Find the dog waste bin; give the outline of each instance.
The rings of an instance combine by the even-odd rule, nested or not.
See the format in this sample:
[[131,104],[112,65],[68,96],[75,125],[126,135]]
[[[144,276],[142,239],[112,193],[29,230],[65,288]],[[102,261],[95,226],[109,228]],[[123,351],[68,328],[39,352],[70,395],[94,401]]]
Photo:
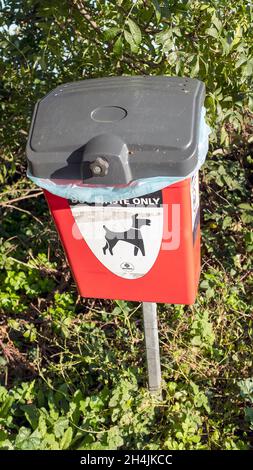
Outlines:
[[156,77],[113,77],[102,79],[91,79],[59,86],[38,102],[35,108],[27,146],[28,176],[43,189],[79,291],[81,296],[87,297],[182,304],[192,304],[196,298],[200,269],[200,240],[198,171],[206,156],[208,144],[208,128],[205,122],[203,103],[205,91],[204,84],[195,79],[160,76]]

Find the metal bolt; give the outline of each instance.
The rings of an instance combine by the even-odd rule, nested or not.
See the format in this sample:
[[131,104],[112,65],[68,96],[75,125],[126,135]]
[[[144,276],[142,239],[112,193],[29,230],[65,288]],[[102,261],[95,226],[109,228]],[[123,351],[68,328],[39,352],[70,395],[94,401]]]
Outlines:
[[100,174],[102,171],[101,167],[99,166],[93,166],[93,173],[96,174]]
[[103,176],[107,175],[109,167],[109,163],[108,162],[105,158],[101,157],[97,157],[94,162],[93,161],[90,165],[90,169],[93,175],[96,176]]

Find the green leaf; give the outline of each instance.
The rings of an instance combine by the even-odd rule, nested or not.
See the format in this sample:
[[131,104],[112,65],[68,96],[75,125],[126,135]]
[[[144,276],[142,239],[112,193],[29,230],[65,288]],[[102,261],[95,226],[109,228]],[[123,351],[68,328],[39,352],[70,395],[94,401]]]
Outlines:
[[209,288],[210,287],[209,282],[209,281],[205,279],[206,280],[203,280],[200,284],[200,288],[204,289],[204,290]]
[[235,66],[236,70],[238,68],[248,60],[247,56],[243,55],[242,56],[241,55],[237,61],[236,60]]
[[220,21],[216,15],[213,15],[212,20],[212,22],[215,26],[218,32],[220,32],[222,30],[223,26],[222,22]]
[[0,409],[0,418],[4,418],[8,415],[9,411],[12,406],[14,400],[13,397],[9,396],[7,396]]
[[202,340],[201,336],[194,336],[191,341],[191,344],[195,346],[201,346],[202,344]]
[[225,230],[229,227],[231,227],[232,222],[232,218],[230,216],[226,216],[223,221],[222,225],[222,229]]
[[109,29],[105,30],[103,34],[106,41],[107,40],[111,40],[115,38],[121,31],[118,27],[112,27]]
[[155,12],[157,21],[158,23],[161,19],[161,10],[160,5],[158,0],[152,0],[152,2]]
[[157,43],[160,44],[164,44],[167,40],[171,39],[172,35],[172,33],[171,29],[168,28],[156,34],[155,38]]
[[122,438],[119,427],[118,426],[114,426],[109,429],[107,433],[107,438],[108,448],[111,450],[116,450],[123,445],[124,445],[124,441]]
[[14,450],[13,444],[12,443],[8,437],[9,437],[7,433],[3,431],[0,430],[0,449],[3,450]]
[[54,432],[56,437],[62,437],[66,428],[68,427],[69,423],[69,422],[68,418],[62,417],[60,417],[54,424]]
[[142,36],[141,31],[139,27],[133,20],[129,18],[127,22],[129,26],[131,34],[133,38],[133,40],[136,45],[140,45],[142,38]]
[[45,437],[47,433],[47,426],[45,417],[41,414],[39,418],[38,424],[38,428],[37,428],[39,432],[42,437]]
[[0,368],[3,367],[5,367],[8,363],[8,362],[1,354],[0,359]]
[[246,251],[250,253],[252,253],[253,251],[253,232],[247,232],[245,235],[245,239]]
[[253,60],[249,60],[247,61],[246,70],[246,75],[247,77],[251,77],[253,73]]
[[68,427],[66,431],[64,433],[62,438],[60,442],[60,449],[65,450],[63,449],[68,449],[72,441],[73,435],[73,431],[71,427]]
[[130,45],[131,51],[135,53],[138,52],[139,47],[138,46],[135,42],[134,43],[133,36],[126,30],[124,30],[124,36],[129,45]]
[[243,210],[249,211],[253,211],[253,205],[252,205],[248,203],[242,203],[238,205],[239,208]]
[[209,28],[205,31],[207,35],[211,36],[215,38],[218,38],[219,35],[217,29],[215,28],[209,27],[211,28]]
[[249,399],[253,402],[253,378],[248,378],[244,380],[238,382],[238,386],[239,386],[242,397]]
[[20,428],[15,440],[15,444],[18,446],[24,441],[28,439],[31,434],[31,430],[27,428],[22,426]]
[[20,408],[24,411],[25,416],[27,420],[34,430],[36,429],[38,425],[39,413],[38,408],[37,410],[36,406],[31,404],[32,405],[24,405]]
[[44,438],[43,441],[44,445],[45,443],[46,448],[49,448],[51,450],[58,450],[60,449],[59,444],[56,440],[54,434],[50,433],[51,434],[47,433]]
[[122,38],[120,35],[115,42],[113,47],[113,51],[116,56],[120,56],[121,55],[123,50],[123,45]]
[[192,65],[191,63],[191,67],[190,76],[194,78],[195,77],[198,75],[199,69],[199,57],[197,56],[193,63]]

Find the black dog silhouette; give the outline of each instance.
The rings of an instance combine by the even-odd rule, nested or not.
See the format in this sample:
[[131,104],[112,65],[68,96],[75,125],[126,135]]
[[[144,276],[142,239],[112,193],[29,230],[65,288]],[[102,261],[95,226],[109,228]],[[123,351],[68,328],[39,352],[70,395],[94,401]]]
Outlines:
[[122,232],[115,232],[110,230],[104,225],[103,227],[106,232],[105,237],[106,243],[102,250],[105,255],[108,249],[111,255],[113,255],[113,249],[116,244],[121,240],[134,245],[134,256],[136,256],[139,250],[145,257],[145,251],[144,244],[141,232],[141,227],[145,225],[151,226],[151,219],[138,219],[138,214],[132,215],[132,224],[131,228],[126,231]]

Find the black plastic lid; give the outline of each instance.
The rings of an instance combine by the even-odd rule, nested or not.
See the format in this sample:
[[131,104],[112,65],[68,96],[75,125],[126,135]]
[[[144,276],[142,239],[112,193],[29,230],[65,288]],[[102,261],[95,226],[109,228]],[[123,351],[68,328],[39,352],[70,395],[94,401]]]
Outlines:
[[82,180],[88,184],[110,185],[125,184],[136,179],[157,176],[185,176],[196,168],[201,109],[204,101],[205,87],[203,83],[195,79],[160,76],[136,76],[132,77],[112,77],[100,79],[91,79],[62,85],[53,90],[36,104],[27,145],[28,168],[33,176],[44,178],[75,180]]

